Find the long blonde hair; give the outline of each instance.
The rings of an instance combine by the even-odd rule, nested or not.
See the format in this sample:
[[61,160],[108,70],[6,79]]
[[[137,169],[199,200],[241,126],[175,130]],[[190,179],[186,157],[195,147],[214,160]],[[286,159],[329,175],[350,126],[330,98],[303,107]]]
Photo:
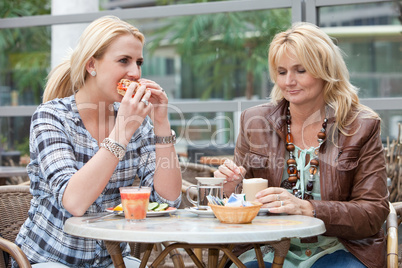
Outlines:
[[49,73],[47,82],[43,97],[43,102],[58,98],[70,96],[85,84],[85,80],[88,74],[86,70],[86,63],[93,57],[100,60],[109,46],[119,36],[127,34],[131,34],[138,39],[144,44],[145,38],[143,34],[136,28],[130,24],[114,16],[104,16],[92,22],[85,30],[81,36],[78,45],[73,51],[70,57],[57,66]]
[[326,33],[313,24],[303,22],[293,24],[291,28],[284,32],[278,33],[274,38],[270,45],[268,54],[268,60],[271,80],[275,83],[270,97],[273,103],[277,103],[285,97],[276,83],[278,73],[277,69],[280,58],[284,55],[294,55],[301,63],[305,70],[317,78],[324,79],[324,102],[335,110],[335,123],[338,129],[344,134],[346,134],[346,129],[356,118],[360,112],[367,111],[363,116],[371,118],[379,118],[377,114],[368,107],[361,104],[358,97],[358,89],[350,83],[350,77],[340,49]]

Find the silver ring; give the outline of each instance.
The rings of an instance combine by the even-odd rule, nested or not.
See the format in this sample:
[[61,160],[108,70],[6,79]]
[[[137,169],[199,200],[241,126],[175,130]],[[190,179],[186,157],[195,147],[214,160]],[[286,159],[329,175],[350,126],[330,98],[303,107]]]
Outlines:
[[277,200],[280,201],[280,195],[279,194],[275,195],[277,196]]
[[144,106],[148,106],[149,102],[147,100],[143,99],[141,99],[141,103],[142,102],[146,105]]
[[284,202],[282,200],[281,203],[280,207],[282,207]]
[[162,90],[160,91],[165,92],[163,88],[160,89]]

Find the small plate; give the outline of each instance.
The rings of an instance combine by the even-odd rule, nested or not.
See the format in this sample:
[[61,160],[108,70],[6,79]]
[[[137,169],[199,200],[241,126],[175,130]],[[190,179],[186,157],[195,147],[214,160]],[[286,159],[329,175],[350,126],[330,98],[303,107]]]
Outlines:
[[[172,214],[175,214],[177,212],[177,208],[168,210],[160,211],[148,211],[147,213],[147,217],[153,217],[164,216]],[[107,208],[106,211],[110,213],[113,212],[113,208]],[[124,217],[124,213],[122,213],[118,215]]]
[[263,216],[268,214],[269,212],[269,208],[260,208],[258,215],[259,216]]
[[189,208],[185,208],[185,210],[196,214],[201,217],[215,217],[214,213],[213,212],[211,208],[204,210],[206,209],[199,209],[196,207],[187,207]]
[[177,212],[177,208],[175,208],[173,209],[161,211],[148,211],[147,213],[147,217],[151,217],[164,216],[172,214],[175,214]]

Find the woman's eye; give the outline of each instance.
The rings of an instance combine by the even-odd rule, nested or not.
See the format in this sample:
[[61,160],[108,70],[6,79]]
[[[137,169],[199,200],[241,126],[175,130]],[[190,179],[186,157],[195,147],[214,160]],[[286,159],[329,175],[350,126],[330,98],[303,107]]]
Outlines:
[[278,74],[281,75],[285,75],[287,73],[284,71],[278,71]]
[[128,59],[123,59],[119,60],[119,62],[124,63],[128,63]]
[[297,71],[300,73],[305,73],[307,71],[303,69],[301,69]]
[[138,61],[136,62],[137,66],[142,66],[143,65],[143,61]]

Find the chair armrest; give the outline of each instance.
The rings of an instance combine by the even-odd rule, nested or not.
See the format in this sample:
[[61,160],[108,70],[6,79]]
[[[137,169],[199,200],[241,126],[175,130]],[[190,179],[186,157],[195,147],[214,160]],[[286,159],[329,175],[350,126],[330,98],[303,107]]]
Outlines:
[[20,268],[31,268],[31,265],[29,261],[24,253],[16,244],[5,239],[0,237],[0,250],[2,250],[10,254],[11,257],[16,261]]
[[[395,206],[391,203],[389,204],[390,210],[390,212],[387,218],[386,224],[387,232],[387,267],[390,268],[398,268],[398,218],[398,214],[400,215],[401,209],[400,211],[398,207],[398,213],[397,212],[394,207]],[[397,204],[394,205],[397,206]]]

